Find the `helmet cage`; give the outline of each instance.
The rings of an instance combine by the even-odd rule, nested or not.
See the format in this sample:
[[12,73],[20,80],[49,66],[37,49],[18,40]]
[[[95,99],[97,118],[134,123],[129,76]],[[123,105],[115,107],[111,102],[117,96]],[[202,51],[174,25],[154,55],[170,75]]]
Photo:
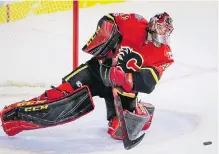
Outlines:
[[151,33],[152,37],[152,42],[165,44],[169,44],[170,42],[170,35],[174,29],[172,23],[172,19],[165,11],[164,13],[155,15],[155,16],[150,19],[148,28],[148,32]]

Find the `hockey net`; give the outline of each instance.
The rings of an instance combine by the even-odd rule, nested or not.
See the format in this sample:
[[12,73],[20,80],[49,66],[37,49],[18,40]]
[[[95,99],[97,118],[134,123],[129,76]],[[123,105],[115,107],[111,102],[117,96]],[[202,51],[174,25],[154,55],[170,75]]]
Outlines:
[[[84,0],[79,2],[77,1],[72,1],[64,0],[66,1],[46,0],[23,0],[15,1],[9,0],[9,1],[0,1],[0,48],[1,52],[0,59],[0,87],[16,86],[17,87],[47,87],[51,85],[56,85],[60,83],[62,78],[78,65],[78,59],[80,59],[78,53],[78,48],[83,46],[96,29],[96,23],[103,14],[105,8],[101,6],[97,8],[103,12],[100,13],[97,12],[94,20],[89,16],[92,10],[88,10],[97,3],[97,1],[90,1]],[[98,3],[103,4],[122,2],[127,0],[103,0]],[[83,24],[79,22],[79,17],[78,12],[79,8],[87,8],[89,9],[82,12]],[[80,53],[81,58],[80,62],[84,62],[87,56]],[[78,33],[80,33],[84,38],[78,38]],[[78,27],[79,23],[82,30],[79,32]],[[86,30],[89,23],[93,23],[89,25],[89,30]],[[119,10],[122,7],[118,7]]]
[[[53,1],[49,0],[39,1],[30,1],[22,0],[20,1],[6,1],[0,2],[0,35],[1,49],[2,53],[0,57],[0,68],[1,72],[0,81],[0,87],[16,86],[17,87],[47,87],[52,84],[59,83],[63,76],[70,70],[77,65],[78,57],[77,53],[78,51],[78,28],[78,1]],[[58,62],[60,67],[56,67]]]

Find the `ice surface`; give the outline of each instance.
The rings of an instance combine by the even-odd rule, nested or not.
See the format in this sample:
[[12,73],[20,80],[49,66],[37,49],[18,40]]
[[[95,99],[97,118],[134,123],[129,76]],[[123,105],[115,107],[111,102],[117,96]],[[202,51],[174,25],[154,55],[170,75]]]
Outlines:
[[[45,129],[23,132],[14,137],[7,137],[0,128],[0,153],[3,154],[15,153],[19,154],[52,153],[62,154],[69,153],[73,154],[82,153],[90,153],[109,154],[114,153],[123,154],[135,154],[139,153],[158,154],[217,154],[218,143],[217,139],[218,133],[218,129],[217,125],[218,121],[217,113],[218,108],[217,87],[218,82],[217,67],[217,30],[218,26],[217,17],[217,2],[132,2],[113,5],[103,6],[97,6],[93,8],[81,9],[80,14],[80,46],[81,48],[84,44],[95,31],[97,21],[106,13],[111,12],[136,12],[146,17],[147,19],[155,13],[166,11],[173,17],[175,29],[171,39],[172,48],[176,63],[165,72],[163,77],[152,94],[148,95],[144,94],[140,94],[140,98],[145,101],[153,104],[156,108],[153,122],[150,129],[145,132],[146,136],[141,144],[129,151],[124,150],[121,142],[111,139],[107,134],[107,123],[105,115],[105,105],[102,99],[95,97],[94,100],[96,106],[94,111],[88,116],[84,116],[80,120],[64,125]],[[59,84],[64,76],[71,71],[72,60],[72,11],[67,12],[31,17],[17,22],[0,25],[0,40],[1,44],[0,61],[0,68],[1,72],[0,79],[0,108],[4,107],[4,105],[31,98],[40,94],[51,84]],[[90,56],[80,52],[80,63],[85,62]],[[5,87],[9,85],[26,85],[33,87]],[[214,144],[207,146],[203,146],[203,142],[211,140]]]

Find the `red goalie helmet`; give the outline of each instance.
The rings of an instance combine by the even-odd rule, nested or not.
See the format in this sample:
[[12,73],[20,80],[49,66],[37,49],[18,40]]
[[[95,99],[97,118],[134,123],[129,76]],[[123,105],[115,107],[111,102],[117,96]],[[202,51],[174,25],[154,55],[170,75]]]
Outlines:
[[150,20],[147,29],[148,31],[151,36],[151,41],[155,44],[161,44],[159,43],[165,44],[169,44],[169,39],[170,35],[174,29],[172,23],[173,21],[171,17],[165,11],[164,13],[158,14],[157,14],[153,17]]

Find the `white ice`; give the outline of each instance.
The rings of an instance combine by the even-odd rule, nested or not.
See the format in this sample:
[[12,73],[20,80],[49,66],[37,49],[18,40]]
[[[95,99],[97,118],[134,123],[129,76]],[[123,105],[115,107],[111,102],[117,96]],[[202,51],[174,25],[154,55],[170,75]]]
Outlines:
[[[13,137],[7,137],[1,128],[0,133],[0,153],[3,154],[15,153],[19,154],[49,153],[64,154],[69,153],[73,154],[84,153],[100,153],[139,154],[143,153],[154,154],[218,154],[218,140],[217,142],[218,130],[217,106],[218,100],[217,95],[218,91],[217,86],[218,82],[217,69],[217,44],[218,40],[217,35],[218,22],[217,11],[217,2],[131,2],[104,6],[98,6],[80,10],[80,48],[84,45],[91,35],[94,33],[98,19],[108,12],[132,12],[140,14],[146,17],[147,19],[156,13],[166,11],[171,15],[174,21],[175,29],[171,37],[171,44],[175,60],[175,62],[165,73],[153,93],[149,95],[145,94],[140,94],[140,98],[144,101],[152,103],[156,107],[153,122],[144,139],[138,146],[129,151],[124,150],[121,142],[111,139],[107,133],[107,125],[104,100],[94,97],[95,109],[91,114],[76,121],[68,124],[50,128],[23,132]],[[61,78],[71,72],[72,68],[72,11],[48,15],[32,16],[16,22],[0,25],[0,96],[0,108],[12,103],[37,96],[46,90],[50,84],[56,85],[61,82]],[[91,57],[80,51],[79,60],[81,64]],[[207,146],[203,146],[204,141],[212,141],[212,145]]]

